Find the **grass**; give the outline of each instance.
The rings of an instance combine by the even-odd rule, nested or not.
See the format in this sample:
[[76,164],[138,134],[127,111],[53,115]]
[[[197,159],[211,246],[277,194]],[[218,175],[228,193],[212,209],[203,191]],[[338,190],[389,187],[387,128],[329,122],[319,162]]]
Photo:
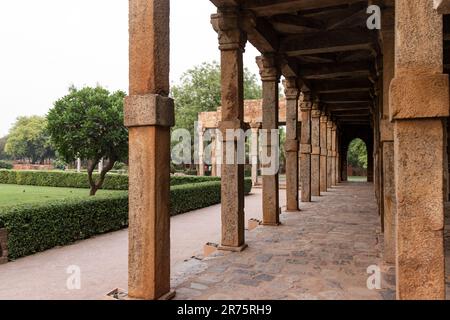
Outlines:
[[367,177],[351,176],[349,176],[348,179],[349,182],[367,182]]
[[[0,184],[0,208],[23,204],[28,204],[43,203],[54,200],[61,200],[75,198],[89,198],[89,189],[62,188],[44,187],[13,185],[8,185]],[[96,197],[107,197],[119,193],[124,193],[124,191],[99,190]]]

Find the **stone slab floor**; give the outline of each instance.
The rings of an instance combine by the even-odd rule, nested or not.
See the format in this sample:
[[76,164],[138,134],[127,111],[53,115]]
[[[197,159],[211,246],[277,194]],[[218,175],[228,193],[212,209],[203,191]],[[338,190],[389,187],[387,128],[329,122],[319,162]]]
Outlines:
[[[207,242],[218,242],[220,237],[220,205],[214,206],[172,218],[172,284],[178,293],[176,299],[393,299],[394,270],[381,264],[381,238],[378,233],[379,219],[376,209],[372,185],[364,183],[342,184],[310,204],[301,204],[303,212],[282,214],[283,225],[279,227],[260,227],[246,234],[249,249],[241,253],[224,254],[220,253],[202,260],[202,246]],[[115,287],[127,288],[127,231],[123,230],[76,243],[72,245],[47,251],[0,266],[0,299],[103,299],[106,293]],[[366,284],[368,276],[366,270],[369,265],[379,265],[385,273],[382,282],[383,290],[375,291],[368,290]],[[261,189],[255,189],[254,194],[246,197],[246,219],[254,218],[261,219]],[[81,290],[68,290],[66,285],[68,277],[67,268],[72,265],[79,266],[81,271]],[[285,190],[280,190],[280,203],[285,204]]]
[[[381,245],[382,241],[378,232],[379,220],[373,195],[373,185],[365,183],[347,183],[335,188],[324,196],[316,199],[310,204],[302,204],[302,211],[298,213],[283,213],[281,227],[260,227],[247,233],[248,249],[241,253],[218,253],[203,260],[192,259],[176,267],[174,271],[173,284],[177,292],[177,299],[372,299],[394,299],[392,270],[382,265]],[[384,271],[388,271],[383,278],[382,284],[383,290],[368,290],[367,285],[367,270],[368,266],[378,266]]]

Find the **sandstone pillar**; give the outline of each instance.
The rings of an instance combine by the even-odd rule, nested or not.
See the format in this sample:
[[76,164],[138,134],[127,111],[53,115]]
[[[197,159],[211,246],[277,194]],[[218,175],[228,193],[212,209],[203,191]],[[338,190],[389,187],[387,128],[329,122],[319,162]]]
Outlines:
[[[270,54],[266,54],[257,58],[257,63],[259,67],[261,76],[263,93],[262,114],[262,129],[265,134],[262,140],[262,144],[263,154],[271,156],[279,153],[279,141],[272,141],[271,134],[273,130],[278,130],[279,126],[278,118],[279,108],[279,84],[280,74],[276,65],[274,55]],[[279,205],[279,187],[278,160],[276,163],[262,164],[263,194],[263,225],[275,226],[279,225],[280,206]]]
[[384,26],[381,33],[382,40],[383,60],[383,103],[382,118],[380,124],[380,131],[382,156],[382,174],[383,196],[381,205],[383,206],[384,217],[383,222],[384,226],[384,260],[386,263],[395,264],[395,219],[396,206],[394,160],[394,144],[393,125],[390,121],[389,116],[390,105],[389,104],[389,86],[394,76],[395,64],[395,46],[394,23],[393,19],[383,16]]
[[80,173],[81,171],[81,159],[79,158],[77,158],[77,172]]
[[169,0],[131,0],[129,4],[130,30],[130,95],[125,100],[125,124],[129,129],[129,229],[128,294],[131,298],[144,299],[158,299],[168,295],[170,291],[170,213],[169,209],[170,185],[170,127],[174,125],[174,108],[172,99],[168,98],[169,88]]
[[332,185],[332,162],[333,164],[332,157],[332,134],[333,122],[331,121],[331,117],[330,115],[326,118],[328,118],[327,125],[327,189],[331,189]]
[[316,197],[320,196],[320,149],[320,122],[321,112],[319,109],[319,105],[317,100],[312,106],[311,119],[311,142],[312,146],[311,159],[311,195]]
[[216,148],[217,142],[217,138],[215,134],[215,130],[211,130],[211,139],[212,137],[211,144],[211,176],[216,177],[217,175],[217,161],[216,154],[217,146]]
[[[236,141],[234,134],[228,134],[244,128],[243,117],[244,112],[243,103],[243,54],[246,42],[246,35],[242,30],[239,22],[240,18],[238,10],[234,8],[225,8],[219,10],[218,14],[212,15],[212,24],[219,37],[219,48],[221,52],[221,78],[222,118],[219,126],[221,131],[222,145],[222,160],[221,171],[222,180],[221,199],[222,234],[220,250],[241,251],[246,248],[244,225],[244,164],[237,161],[236,152],[239,143],[243,141]],[[235,161],[229,162],[227,158],[234,158]]]
[[286,101],[286,140],[285,144],[286,158],[286,186],[287,208],[287,212],[292,212],[299,211],[299,130],[298,100],[300,92],[298,86],[297,78],[289,78],[284,82]]
[[198,135],[198,176],[205,176],[205,170],[204,151],[204,128],[201,126],[199,126],[197,131]]
[[368,182],[374,182],[374,160],[375,155],[374,150],[374,143],[373,139],[369,139],[367,147],[368,157],[367,179]]
[[311,202],[311,154],[312,150],[311,141],[311,121],[312,99],[310,92],[303,92],[301,102],[301,123],[302,121],[301,130],[301,143],[300,148],[301,166],[301,170],[300,174],[301,178],[301,202]]
[[342,173],[341,164],[341,156],[340,149],[341,151],[340,140],[341,134],[338,127],[336,141],[336,181],[338,185],[342,180],[341,179],[341,171]]
[[327,124],[328,118],[324,112],[322,111],[320,121],[320,192],[327,192],[327,151],[328,153],[327,146]]
[[443,236],[444,220],[443,168],[444,154],[443,119],[449,116],[449,86],[448,75],[443,75],[443,17],[433,10],[432,1],[424,0],[396,0],[395,75],[390,87],[390,97],[391,117],[394,121],[394,158],[397,217],[397,257],[396,261],[397,279],[397,298],[402,299],[445,299],[445,277]]
[[223,159],[222,154],[222,146],[223,142],[222,135],[220,129],[216,129],[215,138],[215,156],[216,176],[221,178],[222,166]]
[[333,122],[332,128],[331,130],[332,140],[331,159],[332,163],[331,168],[331,184],[332,186],[336,186],[336,133],[337,127],[335,123]]
[[251,146],[251,152],[252,180],[253,186],[259,185],[258,184],[258,167],[259,161],[258,163],[259,153],[259,135],[260,125],[258,124],[251,124],[252,139]]

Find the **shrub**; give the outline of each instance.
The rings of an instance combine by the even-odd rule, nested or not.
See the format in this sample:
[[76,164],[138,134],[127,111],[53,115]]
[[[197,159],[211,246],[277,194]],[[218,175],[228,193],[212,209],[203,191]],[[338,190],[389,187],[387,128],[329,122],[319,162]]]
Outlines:
[[[128,194],[124,192],[108,198],[96,197],[49,202],[44,204],[24,205],[14,207],[0,208],[0,228],[6,227],[8,231],[8,239],[9,259],[15,259],[58,246],[66,245],[78,240],[86,239],[95,235],[118,230],[128,226]],[[171,187],[171,216],[220,203],[221,187],[220,181],[205,182],[180,185]],[[252,185],[251,179],[245,179],[245,194],[250,193]]]
[[[20,171],[0,170],[0,184],[8,184],[27,185],[51,187],[89,188],[88,177],[86,173],[67,172],[55,171]],[[128,175],[111,173],[107,175],[102,189],[109,190],[128,190]],[[171,179],[171,186],[186,184],[213,181],[220,181],[220,177],[208,177],[186,176],[173,176]]]
[[9,162],[5,162],[7,161],[0,160],[0,169],[12,169],[13,167],[13,165]]

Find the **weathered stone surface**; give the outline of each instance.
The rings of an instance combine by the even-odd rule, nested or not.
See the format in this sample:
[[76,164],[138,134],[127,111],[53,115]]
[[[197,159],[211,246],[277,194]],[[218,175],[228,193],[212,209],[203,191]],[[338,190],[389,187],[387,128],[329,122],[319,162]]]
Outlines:
[[[169,214],[170,148],[170,128],[166,126],[149,126],[151,111],[142,108],[147,106],[148,98],[155,97],[154,122],[171,118],[163,116],[166,110],[161,107],[163,100],[170,106],[170,101],[162,97],[169,95],[169,1],[133,0],[129,2],[130,16],[130,95],[127,114],[133,116],[129,133],[129,268],[128,293],[131,298],[146,299],[158,299],[170,292],[170,218]],[[170,120],[164,125],[171,125]],[[136,124],[145,126],[135,127]]]
[[327,186],[327,152],[328,154],[327,145],[327,123],[328,119],[325,113],[322,113],[320,120],[320,151],[321,149],[320,156],[320,192],[327,192],[328,187]]
[[[278,152],[278,145],[273,143],[270,136],[271,130],[278,130],[278,101],[279,93],[278,86],[280,74],[273,55],[265,55],[257,59],[263,85],[263,104],[262,108],[263,112],[263,119],[262,128],[267,134],[268,141],[263,143],[262,147],[264,155],[272,155]],[[272,168],[278,164],[270,163],[272,169],[265,171],[264,165],[262,170],[263,178],[263,224],[275,226],[279,224],[279,215],[281,210],[279,203],[279,182],[278,167]]]
[[283,227],[277,228],[261,227],[248,234],[247,240],[251,248],[242,253],[213,258],[203,262],[209,266],[199,273],[193,274],[176,287],[183,288],[190,288],[196,283],[207,286],[196,287],[194,292],[182,290],[183,296],[178,295],[175,299],[218,299],[224,297],[236,299],[296,299],[300,298],[317,299],[380,299],[392,297],[391,284],[382,281],[382,290],[369,290],[366,286],[368,265],[381,265],[381,248],[377,244],[377,231],[379,220],[370,184],[349,184],[343,183],[332,194],[319,198],[317,202],[303,204],[303,211],[298,214],[282,214]]
[[299,153],[299,125],[298,100],[300,92],[296,78],[290,78],[284,81],[286,101],[286,141],[285,145],[286,157],[286,183],[287,211],[299,211],[299,165],[298,161]]
[[[243,55],[246,39],[245,33],[241,30],[239,22],[239,14],[236,8],[227,8],[212,16],[212,25],[218,34],[219,42],[219,48],[221,51],[221,93],[222,101],[220,129],[224,132],[228,129],[243,128]],[[237,144],[233,141],[229,142],[225,140],[226,135],[224,135],[221,149],[223,162],[221,166],[222,186],[221,193],[222,209],[222,231],[221,248],[235,249],[240,250],[245,247],[245,237],[244,230],[245,226],[244,207],[244,166],[241,164],[228,164],[226,160],[229,151],[234,153],[235,148],[227,148],[228,143]]]
[[434,7],[437,11],[438,13],[443,14],[450,14],[450,1],[448,0],[433,0],[434,2]]
[[396,222],[396,207],[395,184],[394,161],[394,143],[385,141],[383,144],[383,164],[384,182],[383,180],[384,196],[383,202],[384,210],[384,256],[385,262],[393,264],[395,263],[396,251],[395,226]]
[[309,93],[303,93],[300,108],[301,106],[301,120],[302,124],[301,129],[300,161],[300,168],[301,166],[300,174],[301,196],[301,202],[311,202],[311,154],[312,150],[311,143],[311,118],[312,102],[312,98]]
[[443,156],[443,129],[441,120],[419,120],[415,121],[396,121],[394,132],[395,138],[397,213],[397,295],[398,299],[445,299],[444,262],[443,233],[444,222],[443,191],[443,174],[442,170]]
[[[416,74],[412,74],[395,76],[391,84],[390,94],[391,116],[391,120],[422,118],[449,117],[449,80],[448,75],[440,74]],[[406,109],[404,106],[408,106]]]
[[171,98],[153,94],[149,94],[145,95],[139,95],[129,96],[125,98],[124,107],[124,118],[125,126],[129,127],[148,126],[163,126],[170,127],[175,124],[174,105],[173,99]]
[[331,117],[328,117],[327,128],[327,189],[330,189],[332,186],[332,168],[333,164],[332,149],[332,133],[333,123],[330,118]]
[[397,205],[396,231],[397,239],[397,298],[402,299],[445,299],[445,290],[443,234],[444,222],[444,194],[443,190],[444,146],[443,121],[439,117],[448,116],[449,103],[448,92],[448,77],[443,75],[443,18],[433,9],[431,1],[418,1],[396,0],[396,19],[395,78],[391,85],[390,98],[393,118],[396,119],[394,127],[394,144]]
[[311,143],[312,147],[311,158],[311,196],[320,196],[320,121],[321,113],[319,109],[318,103],[313,103],[313,109],[311,115]]

